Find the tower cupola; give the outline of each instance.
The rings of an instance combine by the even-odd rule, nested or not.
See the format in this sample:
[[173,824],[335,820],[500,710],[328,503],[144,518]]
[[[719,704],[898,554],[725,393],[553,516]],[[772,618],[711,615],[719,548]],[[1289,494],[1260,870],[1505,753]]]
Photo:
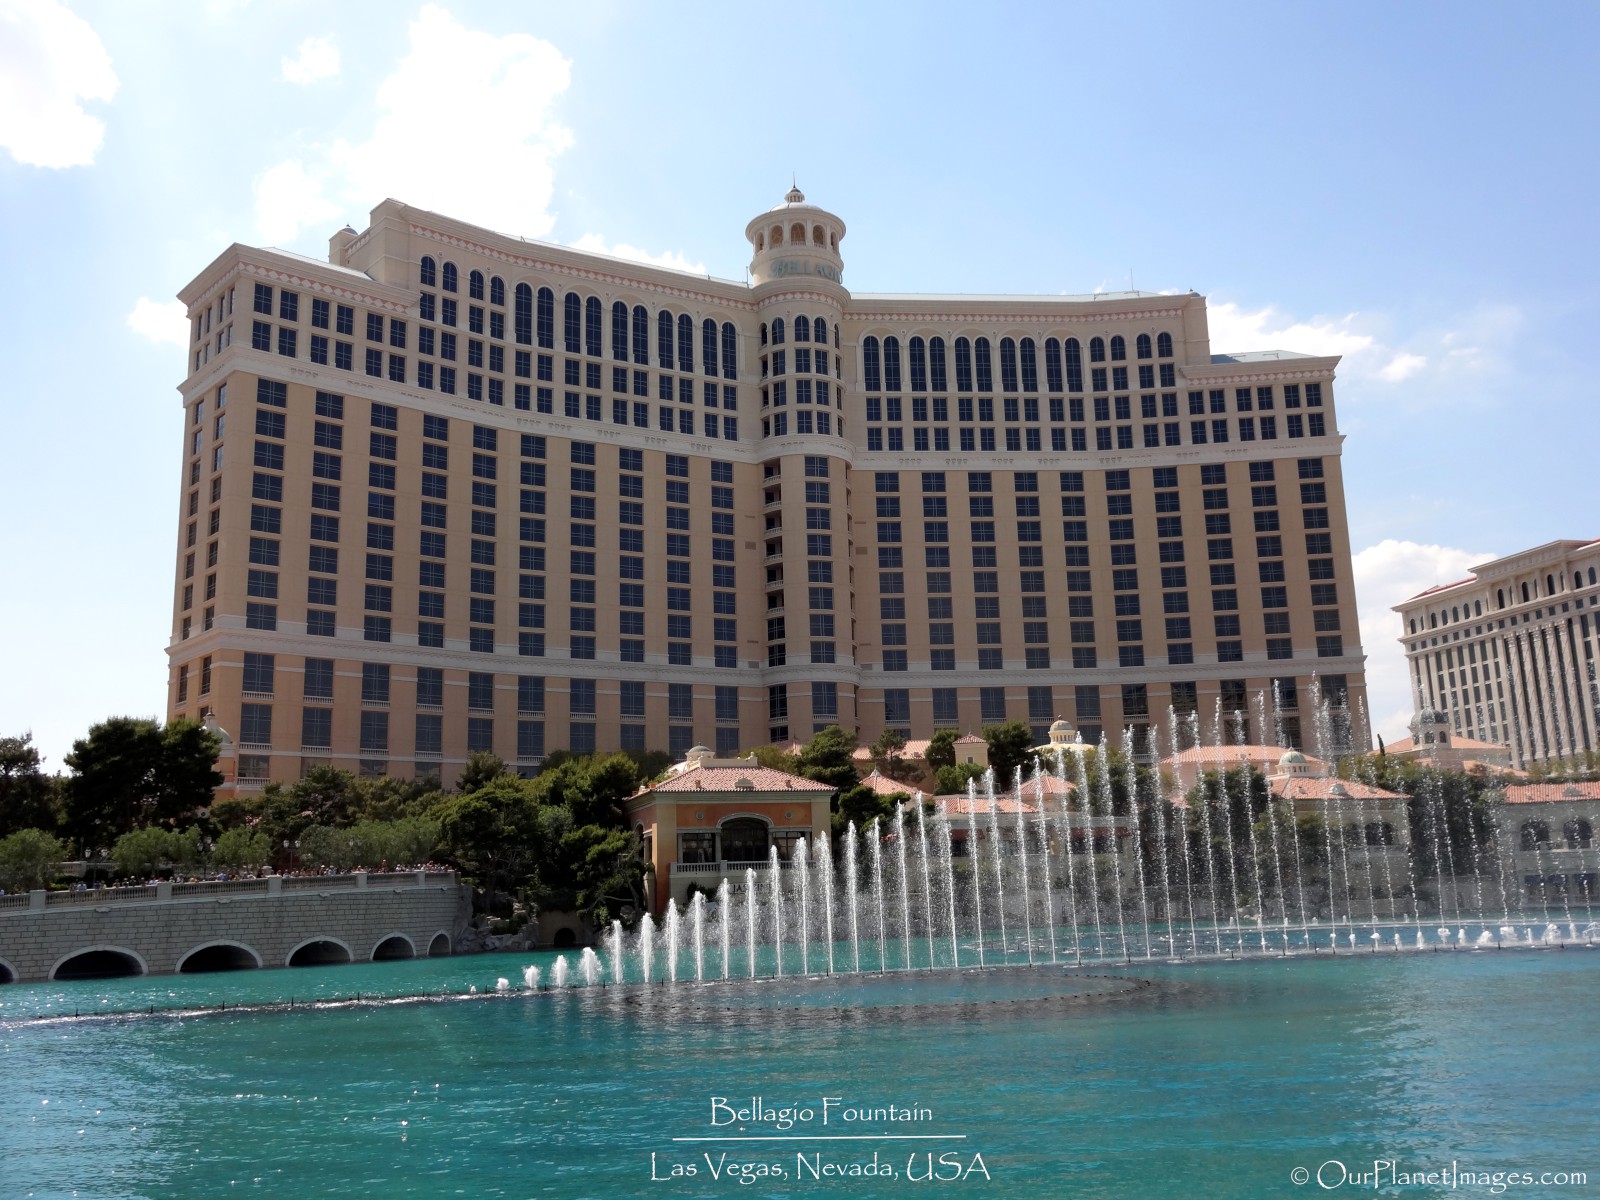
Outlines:
[[752,247],[750,273],[752,286],[781,281],[827,282],[842,286],[843,263],[838,246],[845,235],[845,224],[839,217],[807,202],[804,194],[796,185],[787,192],[782,203],[751,221],[746,227],[746,236]]

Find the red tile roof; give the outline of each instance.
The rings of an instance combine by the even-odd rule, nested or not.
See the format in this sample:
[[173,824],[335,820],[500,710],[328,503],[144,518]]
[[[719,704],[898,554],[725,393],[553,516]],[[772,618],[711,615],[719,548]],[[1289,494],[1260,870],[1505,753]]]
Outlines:
[[1600,782],[1580,783],[1551,783],[1507,786],[1504,792],[1506,804],[1556,803],[1577,800],[1600,800]]
[[1326,800],[1333,799],[1335,786],[1341,786],[1349,799],[1405,802],[1405,796],[1357,781],[1334,778],[1296,777],[1287,777],[1274,781],[1273,787],[1274,793],[1290,800]]
[[[836,790],[826,784],[753,764],[749,766],[726,767],[690,766],[665,780],[635,794],[691,792],[703,791],[732,793],[797,791],[830,792]],[[749,788],[738,786],[748,780]]]
[[860,784],[881,795],[891,795],[899,793],[910,795],[917,790],[915,785],[907,784],[894,780],[875,770],[860,780]]

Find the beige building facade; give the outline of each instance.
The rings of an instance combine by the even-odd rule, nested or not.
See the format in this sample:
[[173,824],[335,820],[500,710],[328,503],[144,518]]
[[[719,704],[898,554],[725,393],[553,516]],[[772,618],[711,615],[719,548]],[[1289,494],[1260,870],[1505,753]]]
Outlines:
[[275,250],[230,246],[180,293],[190,316],[168,716],[212,714],[238,744],[236,786],[246,790],[326,763],[368,774],[455,776],[470,750],[489,749],[530,772],[549,750],[713,748],[718,757],[839,723],[869,741],[888,726],[912,738],[1021,718],[1039,733],[1064,716],[1091,742],[1164,723],[1168,712],[1243,711],[1276,688],[1287,738],[1297,743],[1315,689],[1343,712],[1365,712],[1333,385],[1336,359],[1281,352],[1213,354],[1203,296],[1127,292],[1074,297],[917,296],[853,293],[843,285],[845,222],[794,192],[747,226],[749,281],[720,281],[515,238],[387,200],[365,230],[336,233],[326,263]]
[[1452,735],[1507,746],[1513,767],[1569,762],[1600,750],[1600,691],[1596,684],[1596,658],[1600,651],[1600,541],[1557,541],[1476,566],[1469,578],[1425,591],[1394,608],[1402,617],[1404,646],[1419,710],[1437,710]]

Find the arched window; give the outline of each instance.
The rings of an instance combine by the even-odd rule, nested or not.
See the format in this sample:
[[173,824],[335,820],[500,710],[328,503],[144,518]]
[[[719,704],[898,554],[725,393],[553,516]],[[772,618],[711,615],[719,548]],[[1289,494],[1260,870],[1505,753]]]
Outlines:
[[1173,356],[1173,343],[1170,333],[1160,332],[1157,336],[1157,355],[1161,358],[1169,358]]
[[1473,607],[1475,616],[1482,616],[1482,605],[1481,600],[1475,600]]
[[1110,340],[1110,356],[1112,361],[1126,361],[1125,339],[1119,335],[1115,335]]
[[1436,613],[1429,613],[1429,620],[1430,628],[1438,628],[1438,618]]
[[911,392],[927,392],[926,352],[926,344],[922,337],[912,337],[908,345]]
[[1150,359],[1152,355],[1152,342],[1148,334],[1140,333],[1136,339],[1136,357],[1141,360]]
[[945,343],[941,337],[932,337],[929,344],[929,352],[932,390],[937,393],[946,392],[947,386]]
[[759,253],[765,249],[765,237],[764,233],[758,231],[756,238],[756,251]]
[[775,345],[782,345],[785,341],[785,324],[782,318],[777,318],[772,321],[771,328],[772,343]]
[[1064,343],[1064,352],[1067,382],[1068,392],[1083,392],[1083,382],[1082,362],[1080,344],[1076,338],[1068,338]]
[[811,336],[809,319],[804,315],[800,315],[794,318],[794,339],[797,343],[809,341]]
[[1527,820],[1520,826],[1520,848],[1525,851],[1534,850],[1549,843],[1550,835],[1548,823],[1537,820]]
[[897,338],[890,336],[884,339],[883,347],[884,355],[884,376],[885,390],[889,392],[901,392],[901,368],[900,345]]
[[452,262],[444,262],[442,269],[442,290],[453,293],[458,291],[458,274],[457,267]]
[[1527,603],[1530,599],[1530,592],[1528,583],[1524,582],[1520,585],[1522,602]]
[[1045,347],[1046,381],[1048,390],[1053,393],[1060,393],[1063,389],[1063,379],[1060,352],[1060,341],[1053,337],[1046,340]]
[[1002,389],[1007,392],[1016,392],[1018,388],[1018,375],[1014,340],[1008,337],[1002,339],[1000,343],[1000,353],[1002,384]]
[[823,318],[819,317],[814,319],[813,324],[813,340],[818,343],[827,344],[827,321]]
[[972,380],[971,346],[967,337],[956,338],[954,349],[955,353],[957,392],[969,392],[973,391]]
[[1590,586],[1596,585],[1597,579],[1597,571],[1595,567],[1592,566],[1588,568],[1588,582]]
[[688,374],[694,372],[693,323],[692,318],[687,314],[681,314],[678,320],[678,371]]
[[789,233],[790,243],[796,245],[803,245],[805,241],[805,230],[802,223],[797,222],[792,224]]
[[647,309],[643,306],[635,306],[632,313],[633,327],[633,362],[638,365],[649,365],[648,346],[649,322]]
[[1411,618],[1409,622],[1410,633],[1414,635],[1417,631],[1415,618]]
[[517,343],[523,345],[531,345],[533,341],[533,294],[531,286],[526,283],[519,283],[515,291],[514,336]]
[[718,362],[718,334],[716,322],[708,318],[702,322],[702,365],[705,375],[716,377]]
[[1497,608],[1502,610],[1505,606],[1504,591],[1503,589],[1497,589]]
[[1547,575],[1546,580],[1546,596],[1554,596],[1557,590],[1553,575]]
[[1105,343],[1103,339],[1098,336],[1090,340],[1089,347],[1090,363],[1104,362],[1106,360]]
[[626,362],[628,357],[628,306],[619,300],[613,303],[611,314],[611,338],[613,359]]
[[591,296],[585,299],[584,314],[584,326],[585,354],[591,357],[599,357],[603,354],[602,343],[602,306],[599,298]]
[[736,380],[738,355],[737,350],[737,330],[732,322],[724,322],[722,326],[722,374],[724,379]]
[[1451,622],[1459,621],[1460,617],[1459,608],[1453,607],[1451,611]]
[[569,291],[564,298],[564,348],[567,353],[578,354],[582,352],[581,340],[582,302],[578,294]]
[[537,293],[537,343],[541,348],[554,349],[554,291],[547,287],[541,287]]
[[663,310],[658,313],[657,328],[658,352],[658,364],[662,369],[671,371],[674,367],[674,340],[675,320],[670,311]]
[[1563,830],[1566,843],[1568,849],[1589,849],[1592,839],[1592,826],[1590,821],[1580,816],[1566,821]]
[[489,292],[490,304],[504,308],[506,301],[505,283],[501,277],[496,276],[491,278]]
[[979,337],[974,340],[977,391],[982,392],[992,392],[991,349],[988,339],[984,337]]
[[435,260],[431,257],[425,256],[420,261],[420,284],[424,287],[433,287],[437,285],[437,269]]
[[474,269],[469,273],[469,298],[480,300],[485,299],[485,277],[481,271]]
[[827,245],[825,229],[819,224],[813,226],[812,235],[813,244],[820,247]]
[[774,248],[783,244],[783,232],[782,227],[778,225],[774,225],[771,229],[770,234],[770,243]]
[[878,338],[870,335],[863,339],[862,346],[863,380],[864,390],[870,393],[882,391],[880,349]]
[[769,343],[769,326],[765,321],[759,324],[759,343],[761,347],[766,347]]
[[1037,364],[1035,344],[1032,338],[1022,338],[1019,345],[1022,380],[1022,388],[1024,392],[1038,392]]

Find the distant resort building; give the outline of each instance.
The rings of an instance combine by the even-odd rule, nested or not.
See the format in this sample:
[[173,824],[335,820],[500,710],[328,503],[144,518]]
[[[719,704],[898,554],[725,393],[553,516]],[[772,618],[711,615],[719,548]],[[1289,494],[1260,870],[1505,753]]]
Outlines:
[[800,838],[813,843],[830,829],[830,804],[836,789],[825,784],[762,766],[753,758],[718,758],[706,747],[696,745],[665,780],[641,789],[626,801],[627,823],[643,838],[643,854],[653,873],[652,908],[659,913],[671,898],[682,908],[695,885],[713,894],[725,877],[742,888],[748,871],[769,872],[774,848],[781,867],[786,867]]
[[1522,774],[1511,766],[1511,752],[1507,746],[1451,733],[1449,714],[1437,709],[1424,707],[1411,721],[1413,736],[1384,746],[1386,756],[1400,761],[1425,763],[1438,769],[1479,774]]
[[1506,816],[1501,829],[1501,861],[1514,864],[1516,880],[1526,901],[1560,908],[1577,902],[1592,903],[1600,886],[1600,856],[1595,853],[1594,830],[1600,823],[1600,782],[1512,785],[1505,789]]
[[1596,658],[1600,651],[1600,539],[1555,541],[1474,567],[1469,578],[1423,591],[1394,608],[1402,617],[1404,646],[1419,708],[1444,713],[1451,736],[1506,747],[1511,766],[1552,765],[1595,753],[1600,747],[1600,691],[1596,682]]

